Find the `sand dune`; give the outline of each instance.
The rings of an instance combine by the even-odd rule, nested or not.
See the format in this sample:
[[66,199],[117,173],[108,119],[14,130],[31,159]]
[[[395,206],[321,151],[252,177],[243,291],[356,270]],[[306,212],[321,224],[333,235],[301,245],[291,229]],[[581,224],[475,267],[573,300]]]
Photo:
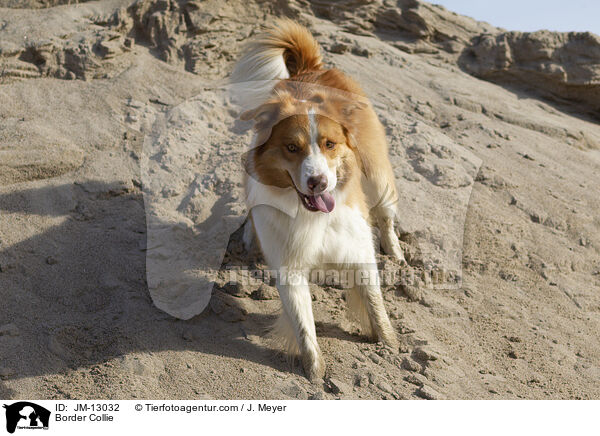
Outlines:
[[[0,398],[345,399],[600,398],[600,125],[600,37],[589,33],[509,32],[452,13],[438,6],[412,1],[284,1],[280,2],[117,0],[75,3],[58,1],[0,0]],[[231,269],[244,276],[244,268],[265,268],[260,255],[243,250],[239,228],[246,216],[241,189],[241,159],[250,142],[249,125],[238,120],[239,109],[231,102],[225,80],[244,41],[273,17],[286,15],[307,25],[321,43],[326,64],[346,71],[362,83],[387,131],[400,196],[399,236],[410,265],[405,270],[384,255],[378,257],[382,270],[411,276],[411,282],[384,286],[384,299],[402,343],[398,351],[367,342],[346,319],[341,288],[316,285],[312,287],[317,331],[329,370],[322,386],[308,383],[299,365],[291,366],[264,333],[279,307],[276,289],[253,277],[229,284]],[[428,280],[437,269],[448,272],[439,283]]]

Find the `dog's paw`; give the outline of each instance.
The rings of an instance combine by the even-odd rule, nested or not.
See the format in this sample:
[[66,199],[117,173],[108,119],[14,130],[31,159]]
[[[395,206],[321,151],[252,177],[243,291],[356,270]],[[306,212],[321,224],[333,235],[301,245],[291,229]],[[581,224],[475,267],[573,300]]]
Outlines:
[[381,237],[381,246],[384,253],[392,257],[402,266],[406,266],[407,262],[405,259],[403,252],[397,239],[394,234],[387,237]]
[[399,342],[396,333],[391,325],[388,320],[387,325],[382,328],[378,334],[379,338],[378,339],[385,345],[393,349],[397,350],[399,346]]
[[306,376],[312,383],[316,383],[321,382],[325,375],[325,363],[321,355],[303,355],[302,360],[303,368]]
[[399,349],[399,342],[394,332],[381,338],[381,340],[384,344],[385,345],[395,350]]

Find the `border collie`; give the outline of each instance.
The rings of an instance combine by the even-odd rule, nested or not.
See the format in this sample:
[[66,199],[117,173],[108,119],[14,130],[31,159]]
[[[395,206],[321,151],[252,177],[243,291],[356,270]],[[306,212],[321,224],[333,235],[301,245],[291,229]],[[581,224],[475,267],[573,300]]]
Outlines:
[[389,346],[397,348],[397,338],[385,309],[378,278],[375,254],[375,242],[371,222],[379,228],[381,245],[384,252],[403,262],[404,258],[393,226],[398,200],[384,129],[360,86],[338,69],[324,69],[319,46],[308,30],[293,20],[278,20],[267,32],[248,42],[230,77],[250,106],[239,118],[254,121],[255,141],[245,160],[245,183],[249,216],[244,232],[244,241],[247,246],[256,240],[270,268],[279,271],[278,286],[282,307],[275,329],[290,354],[300,356],[306,376],[314,381],[324,377],[325,365],[317,339],[309,288],[309,278],[312,271],[333,267],[356,273],[346,295],[349,311],[359,322],[364,334]]

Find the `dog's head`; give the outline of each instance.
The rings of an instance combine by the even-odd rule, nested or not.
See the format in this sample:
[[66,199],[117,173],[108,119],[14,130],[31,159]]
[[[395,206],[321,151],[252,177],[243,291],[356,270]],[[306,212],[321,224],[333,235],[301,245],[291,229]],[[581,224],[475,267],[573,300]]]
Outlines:
[[279,89],[273,98],[256,108],[242,114],[241,120],[254,120],[256,133],[255,148],[247,160],[246,168],[249,174],[263,184],[284,188],[293,188],[297,193],[301,203],[308,211],[329,213],[335,208],[335,193],[343,190],[346,183],[360,168],[354,143],[352,126],[361,109],[365,107],[366,103],[331,94],[324,90],[315,91],[303,89],[302,92],[292,92],[288,89]]

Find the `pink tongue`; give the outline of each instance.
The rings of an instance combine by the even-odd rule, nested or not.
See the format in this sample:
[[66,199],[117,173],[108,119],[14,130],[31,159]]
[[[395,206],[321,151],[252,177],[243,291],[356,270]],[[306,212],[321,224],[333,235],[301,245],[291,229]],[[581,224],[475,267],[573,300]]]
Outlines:
[[311,201],[316,208],[322,212],[327,213],[331,212],[334,208],[335,204],[335,199],[330,193],[326,192],[315,196],[308,197],[312,200]]

